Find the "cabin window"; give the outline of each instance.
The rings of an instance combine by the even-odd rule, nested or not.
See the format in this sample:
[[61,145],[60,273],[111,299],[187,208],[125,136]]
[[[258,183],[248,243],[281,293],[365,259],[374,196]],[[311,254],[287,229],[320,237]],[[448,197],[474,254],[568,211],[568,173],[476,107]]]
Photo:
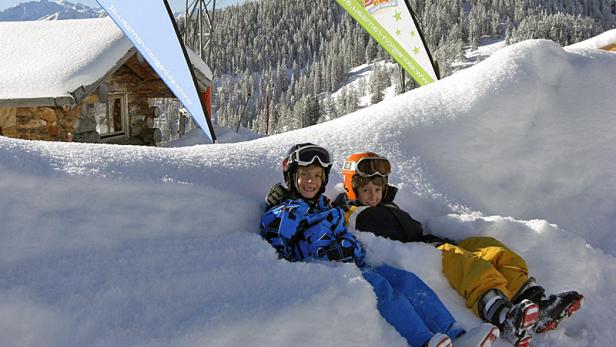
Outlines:
[[127,104],[125,95],[109,95],[108,98],[105,112],[101,113],[97,119],[97,130],[101,137],[117,136],[126,134],[127,124]]

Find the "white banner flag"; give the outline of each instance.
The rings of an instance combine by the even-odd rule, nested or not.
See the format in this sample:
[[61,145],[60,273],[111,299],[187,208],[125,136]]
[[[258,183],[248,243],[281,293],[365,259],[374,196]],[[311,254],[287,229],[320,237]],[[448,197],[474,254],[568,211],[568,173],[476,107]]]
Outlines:
[[133,43],[136,48],[158,74],[173,93],[182,103],[199,126],[213,143],[215,139],[215,134],[202,100],[199,95],[197,84],[191,64],[184,46],[177,32],[172,13],[166,0],[150,0],[146,1],[124,0],[96,0],[125,34]]
[[336,0],[377,42],[415,79],[421,86],[439,79],[438,72],[424,41],[422,33],[415,19],[409,4],[404,0]]

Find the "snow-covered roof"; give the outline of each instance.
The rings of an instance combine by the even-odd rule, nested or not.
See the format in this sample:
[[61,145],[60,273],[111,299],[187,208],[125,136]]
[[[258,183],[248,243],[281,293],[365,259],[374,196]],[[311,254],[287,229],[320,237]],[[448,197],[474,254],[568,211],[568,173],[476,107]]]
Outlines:
[[[72,93],[81,88],[94,85],[136,52],[132,44],[110,18],[106,18],[53,21],[0,22],[0,105],[15,104],[18,99],[22,104],[41,105],[54,105],[71,104],[75,102]],[[189,50],[189,56],[195,68],[198,78],[212,79],[212,73],[205,63],[193,52]]]

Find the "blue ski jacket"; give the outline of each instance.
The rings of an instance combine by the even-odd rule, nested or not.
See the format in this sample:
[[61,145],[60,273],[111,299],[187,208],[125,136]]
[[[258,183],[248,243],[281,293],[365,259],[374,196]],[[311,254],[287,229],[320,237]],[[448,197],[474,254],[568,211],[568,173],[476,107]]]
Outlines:
[[261,236],[275,247],[281,257],[290,261],[316,260],[354,262],[362,268],[364,264],[365,251],[361,243],[346,228],[344,224],[344,212],[339,208],[333,208],[327,198],[321,194],[317,200],[309,201],[302,199],[286,200],[281,204],[270,209],[261,217]]

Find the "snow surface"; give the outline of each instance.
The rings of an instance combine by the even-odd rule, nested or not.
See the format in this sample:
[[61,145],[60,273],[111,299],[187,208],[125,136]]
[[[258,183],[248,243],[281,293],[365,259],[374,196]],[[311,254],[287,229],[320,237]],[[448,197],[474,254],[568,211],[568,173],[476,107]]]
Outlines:
[[[392,70],[399,71],[399,65],[391,61],[379,61],[377,62],[363,64],[352,69],[347,73],[345,78],[339,85],[337,89],[331,94],[332,99],[338,99],[344,90],[348,92],[353,88],[359,93],[361,89],[360,84],[364,83],[365,95],[360,95],[359,98],[358,107],[364,107],[372,105],[371,98],[373,94],[370,90],[370,79],[377,66],[382,69],[386,69],[388,72]],[[392,84],[383,91],[383,101],[396,95],[394,79],[392,77]]]
[[602,34],[587,40],[568,46],[569,48],[573,48],[577,49],[584,48],[597,49],[605,47],[612,44],[616,44],[616,29],[612,29],[603,33]]
[[[0,346],[405,346],[405,340],[379,316],[373,291],[353,265],[334,263],[291,263],[277,259],[274,249],[257,234],[266,190],[281,179],[280,162],[287,149],[294,143],[310,141],[330,148],[336,161],[326,194],[333,196],[341,180],[340,169],[345,154],[370,149],[390,158],[395,166],[391,182],[401,188],[396,201],[436,234],[456,238],[472,235],[493,235],[527,258],[532,275],[551,292],[575,289],[586,295],[585,307],[557,330],[535,337],[533,346],[610,346],[616,338],[613,307],[616,303],[616,241],[611,232],[616,218],[616,97],[616,54],[595,50],[565,50],[551,41],[533,40],[503,48],[481,63],[439,81],[346,116],[308,128],[246,142],[176,148],[162,148],[25,141],[0,137]],[[368,249],[368,264],[387,263],[416,273],[434,289],[465,328],[480,323],[441,274],[440,252],[427,244],[403,244],[359,232]]]
[[503,38],[497,37],[499,38],[482,38],[480,41],[480,46],[475,50],[471,50],[470,46],[465,49],[465,61],[458,61],[453,63],[452,67],[454,71],[458,71],[476,64],[485,59],[504,47],[507,47],[506,42]]

